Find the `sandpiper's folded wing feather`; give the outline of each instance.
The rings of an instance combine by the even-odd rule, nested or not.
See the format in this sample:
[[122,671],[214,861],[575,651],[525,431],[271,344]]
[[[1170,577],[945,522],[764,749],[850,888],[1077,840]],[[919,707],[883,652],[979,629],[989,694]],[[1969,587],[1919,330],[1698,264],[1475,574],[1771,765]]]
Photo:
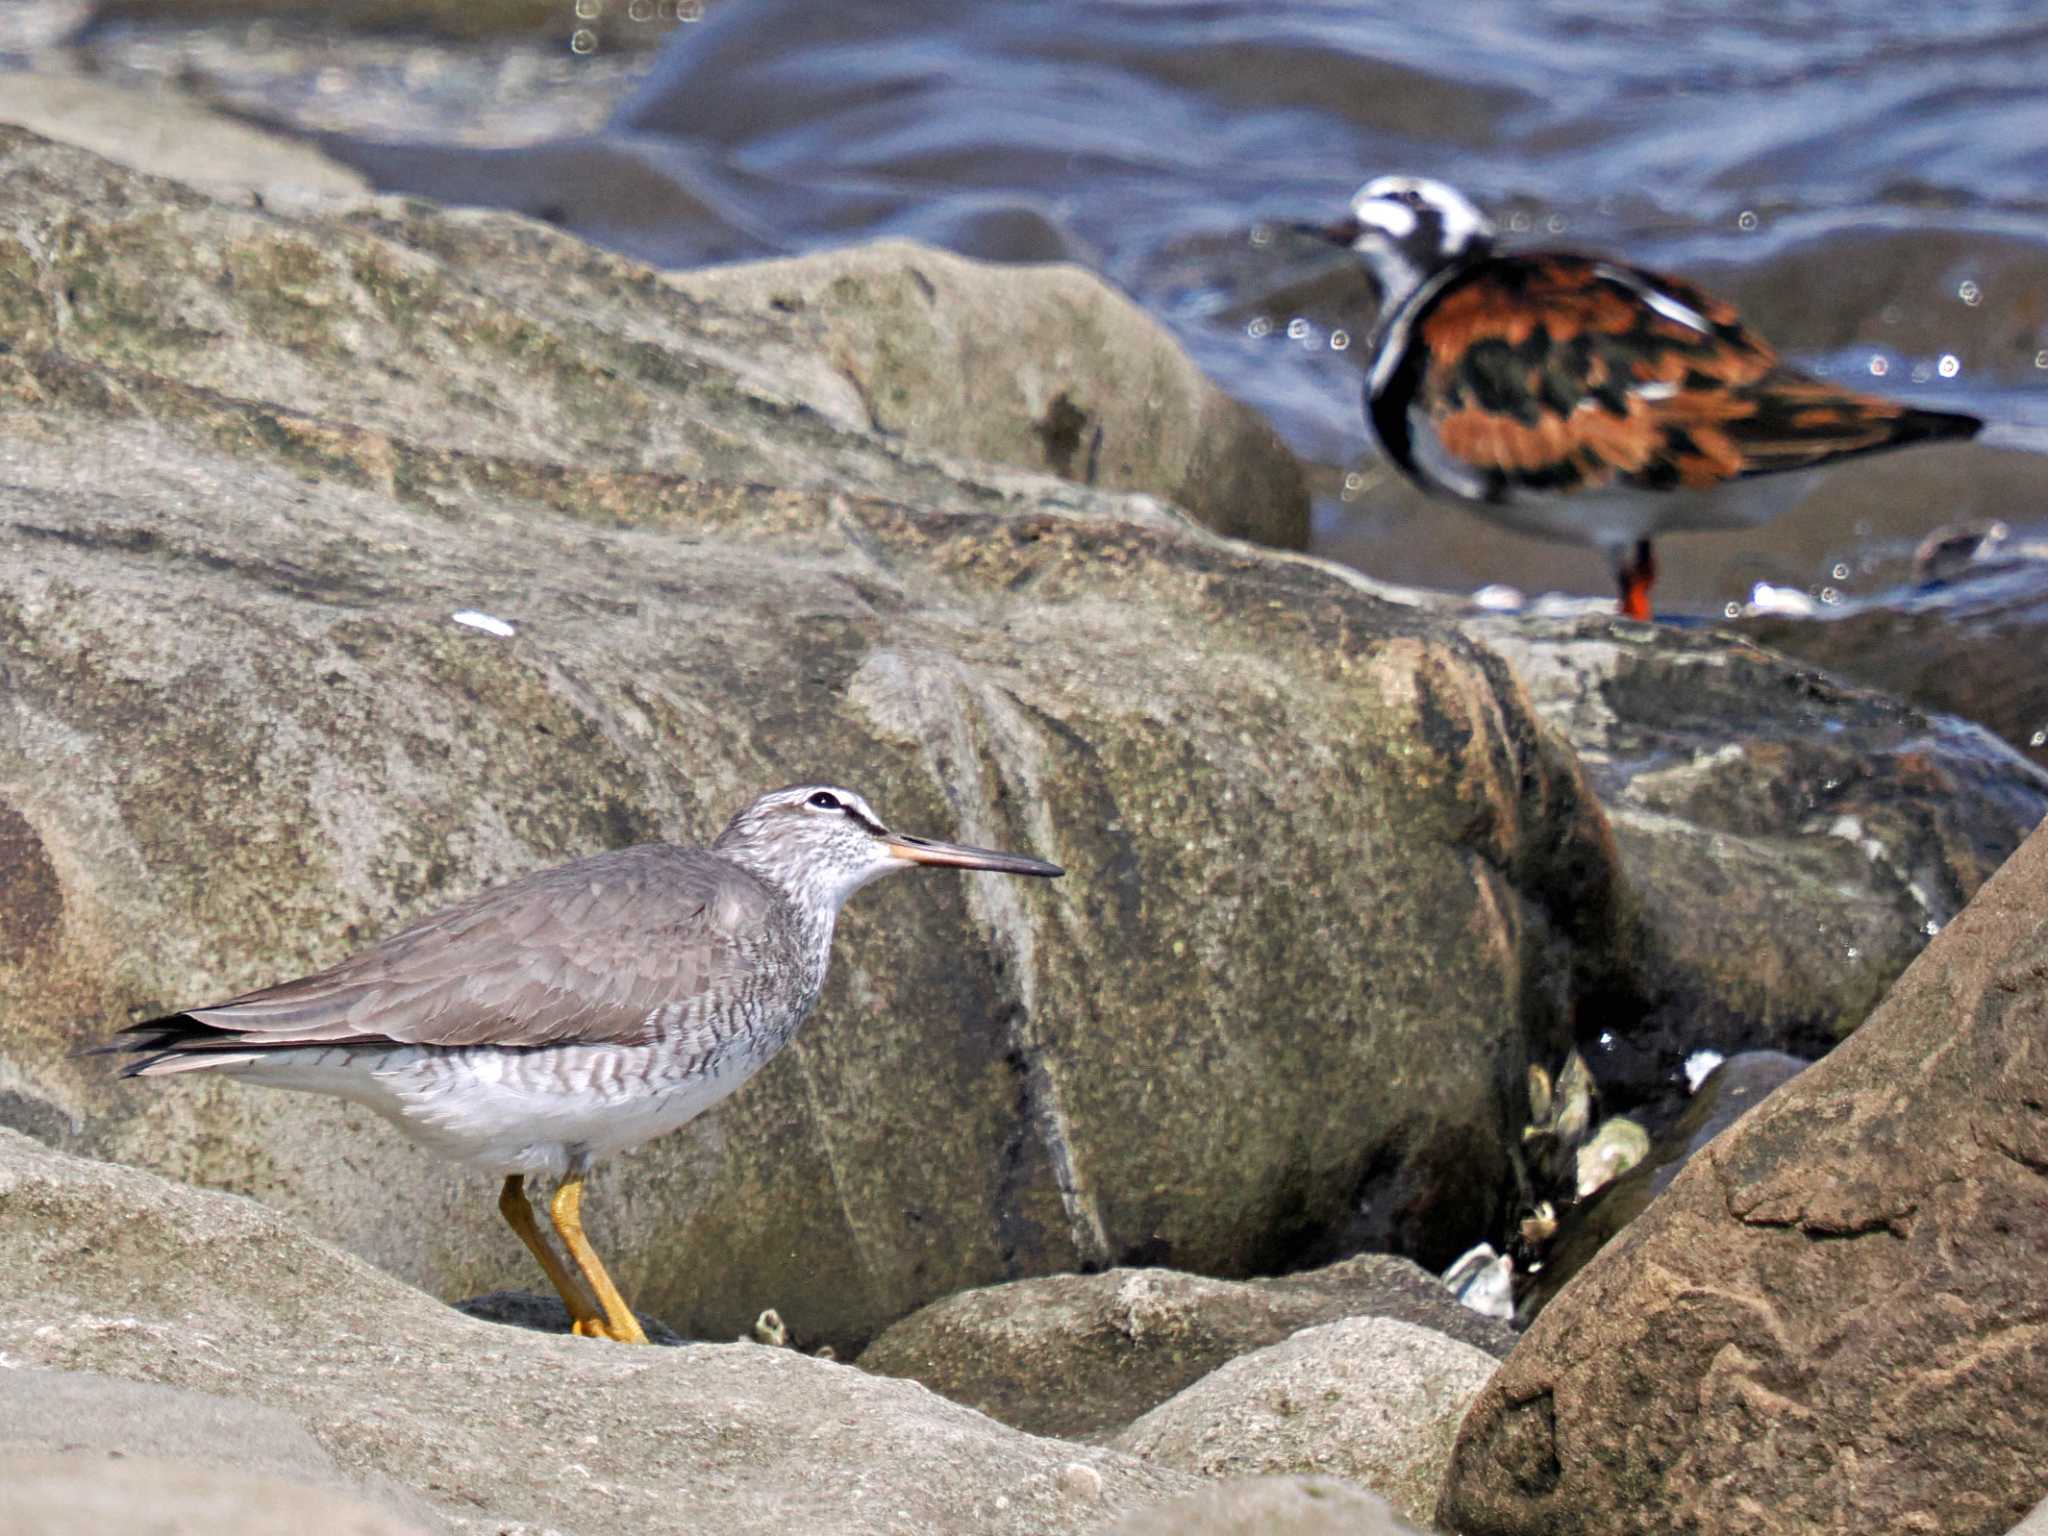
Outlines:
[[485,1042],[513,1047],[645,1040],[657,1010],[675,1008],[670,1027],[725,997],[752,972],[752,960],[776,940],[779,897],[728,862],[700,851],[650,844],[600,855],[524,877],[442,911],[323,972],[132,1027],[112,1047],[132,1054],[214,1052],[240,1054],[295,1046],[406,1043],[451,1047]]
[[1382,434],[1409,432],[1425,421],[1440,454],[1473,473],[1489,497],[1525,490],[1564,493],[1596,488],[1701,489],[1746,476],[1809,467],[1823,461],[1936,438],[1972,436],[1981,424],[1969,416],[1925,411],[1831,385],[1782,366],[1771,346],[1744,326],[1732,306],[1683,281],[1593,258],[1539,254],[1489,258],[1444,286],[1413,319],[1410,362],[1396,392],[1404,420],[1382,422]]

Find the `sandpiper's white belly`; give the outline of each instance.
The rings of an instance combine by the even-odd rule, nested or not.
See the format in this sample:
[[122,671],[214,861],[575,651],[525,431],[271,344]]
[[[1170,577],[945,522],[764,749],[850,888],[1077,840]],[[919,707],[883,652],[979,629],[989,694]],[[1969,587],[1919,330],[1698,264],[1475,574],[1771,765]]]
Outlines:
[[407,1046],[314,1048],[274,1052],[224,1070],[239,1078],[268,1087],[325,1093],[358,1102],[389,1119],[410,1137],[449,1160],[495,1174],[557,1175],[675,1130],[733,1092],[768,1059],[736,1040],[729,1049],[681,1070],[673,1052],[656,1046],[570,1045],[511,1051],[488,1046],[448,1049]]

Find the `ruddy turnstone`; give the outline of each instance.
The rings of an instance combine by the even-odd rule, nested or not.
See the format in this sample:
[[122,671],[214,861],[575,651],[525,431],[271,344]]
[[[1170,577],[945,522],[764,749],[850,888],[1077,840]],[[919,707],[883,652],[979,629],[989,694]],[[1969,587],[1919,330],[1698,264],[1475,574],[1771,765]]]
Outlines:
[[[786,1045],[821,996],[839,907],[875,878],[916,864],[1054,878],[1062,869],[1042,860],[891,832],[855,792],[810,784],[762,794],[707,849],[650,844],[597,854],[489,889],[315,975],[131,1025],[102,1049],[132,1056],[124,1075],[152,1077],[214,1070],[263,1086],[331,1094],[365,1105],[441,1156],[502,1177],[499,1210],[557,1288],[579,1335],[646,1343],[646,1336],[584,1233],[580,1209],[585,1172],[595,1160],[678,1128],[737,1089]],[[523,1185],[528,1174],[561,1175],[549,1214],[571,1262],[565,1265],[539,1229]]]
[[1301,227],[1358,255],[1381,291],[1364,406],[1369,428],[1388,459],[1425,491],[1460,500],[1511,528],[1603,549],[1615,568],[1624,614],[1648,620],[1656,534],[1760,525],[1803,498],[1818,472],[1845,458],[1925,442],[1972,437],[1983,424],[1969,415],[1919,409],[1827,383],[1783,365],[1771,345],[1745,327],[1732,306],[1689,283],[1601,257],[1555,252],[1499,253],[1493,224],[1461,194],[1436,180],[1390,175],[1365,184],[1336,225]]

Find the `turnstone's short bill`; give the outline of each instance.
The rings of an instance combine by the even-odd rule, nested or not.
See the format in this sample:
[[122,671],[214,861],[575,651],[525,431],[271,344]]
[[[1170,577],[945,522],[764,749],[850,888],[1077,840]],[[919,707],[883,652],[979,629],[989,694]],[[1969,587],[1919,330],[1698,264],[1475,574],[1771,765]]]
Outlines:
[[1614,564],[1625,615],[1649,619],[1654,536],[1671,531],[1735,528],[1763,523],[1801,500],[1820,471],[1842,459],[1917,443],[1972,437],[1983,424],[1971,415],[1925,410],[1834,386],[1783,365],[1770,345],[1745,327],[1733,307],[1686,282],[1599,257],[1554,252],[1498,253],[1493,224],[1455,189],[1429,179],[1388,175],[1365,184],[1336,225],[1300,227],[1356,253],[1381,291],[1364,406],[1368,423],[1384,454],[1424,491],[1456,498],[1517,531],[1600,547]]

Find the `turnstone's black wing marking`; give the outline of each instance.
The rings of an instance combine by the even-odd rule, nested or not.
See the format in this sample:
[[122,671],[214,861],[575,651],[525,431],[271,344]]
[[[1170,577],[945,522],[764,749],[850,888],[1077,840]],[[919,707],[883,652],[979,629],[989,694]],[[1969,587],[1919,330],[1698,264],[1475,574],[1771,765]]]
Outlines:
[[1499,501],[1520,492],[1567,493],[1601,488],[1652,491],[1709,488],[1741,477],[1808,467],[1832,459],[1941,437],[1968,437],[1981,425],[1971,417],[1919,410],[1827,384],[1782,366],[1770,345],[1745,328],[1732,306],[1682,281],[1592,258],[1536,253],[1483,259],[1438,288],[1411,319],[1407,352],[1372,401],[1375,424],[1392,452],[1414,469],[1413,432],[1427,424],[1437,461],[1471,473],[1461,493]]

